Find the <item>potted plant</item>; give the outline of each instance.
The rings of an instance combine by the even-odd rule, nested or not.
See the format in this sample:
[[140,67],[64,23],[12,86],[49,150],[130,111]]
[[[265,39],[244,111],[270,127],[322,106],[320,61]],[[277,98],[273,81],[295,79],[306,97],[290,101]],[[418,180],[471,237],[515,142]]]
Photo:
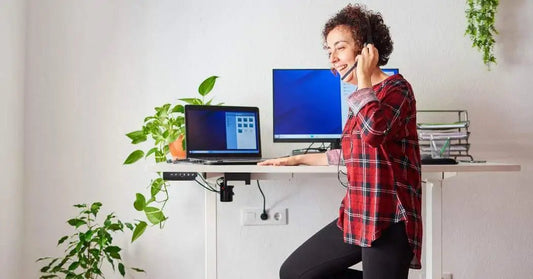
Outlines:
[[[65,256],[56,258],[48,257],[40,258],[36,261],[44,261],[48,263],[40,269],[41,274],[40,278],[75,278],[84,279],[105,278],[101,269],[104,262],[108,262],[114,271],[118,269],[119,273],[124,277],[126,273],[126,268],[122,261],[120,253],[122,249],[113,243],[113,234],[120,230],[122,233],[125,227],[133,231],[133,225],[119,221],[113,213],[107,215],[103,224],[99,224],[96,219],[102,203],[96,202],[89,206],[86,204],[78,204],[73,206],[80,209],[80,213],[75,217],[68,220],[67,223],[71,226],[75,228],[75,233],[59,238],[58,245],[66,245]],[[145,272],[140,268],[129,268],[137,272]]]
[[483,53],[483,61],[490,71],[490,63],[496,63],[496,59],[493,53],[493,50],[495,42],[494,35],[498,34],[498,33],[494,26],[495,22],[495,16],[499,1],[497,0],[467,0],[467,4],[468,6],[466,10],[467,26],[465,34],[469,36],[472,41],[472,47],[476,48]]
[[[166,162],[168,154],[171,153],[173,157],[178,158],[185,156],[185,139],[184,104],[207,105],[212,105],[213,99],[206,100],[206,96],[212,91],[218,76],[210,76],[201,83],[198,89],[198,97],[178,99],[183,103],[173,105],[168,103],[159,107],[155,107],[155,114],[145,118],[144,123],[141,129],[126,134],[133,144],[144,142],[151,138],[153,142],[153,146],[146,152],[140,149],[133,151],[124,162],[124,164],[131,164],[136,162],[142,158],[147,158],[153,154],[156,163]],[[134,204],[135,209],[145,213],[147,221],[153,225],[162,225],[167,218],[163,212],[163,210],[168,200],[168,195],[167,188],[169,184],[163,180],[161,172],[158,176],[150,182],[150,193],[146,196],[140,193],[136,193],[136,198]],[[132,238],[133,242],[144,232],[148,224],[146,221],[140,221],[135,226]]]

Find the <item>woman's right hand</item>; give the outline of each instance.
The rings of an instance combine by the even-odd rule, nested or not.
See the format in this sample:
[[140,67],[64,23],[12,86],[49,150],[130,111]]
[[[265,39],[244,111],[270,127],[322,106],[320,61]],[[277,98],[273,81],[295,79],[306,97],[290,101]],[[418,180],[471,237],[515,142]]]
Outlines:
[[273,159],[269,159],[258,163],[258,165],[263,166],[283,166],[306,165],[318,166],[323,165],[328,165],[328,161],[326,153],[316,153],[312,154],[303,154]]
[[258,164],[256,165],[265,166],[289,166],[298,165],[297,159],[296,156],[287,156],[289,157],[284,157],[272,159],[268,159],[264,161],[258,162]]

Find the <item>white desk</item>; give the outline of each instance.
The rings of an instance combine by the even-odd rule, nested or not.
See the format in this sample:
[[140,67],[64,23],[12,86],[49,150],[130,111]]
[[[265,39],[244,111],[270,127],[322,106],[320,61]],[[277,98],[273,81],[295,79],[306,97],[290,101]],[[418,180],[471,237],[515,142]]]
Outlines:
[[[445,179],[454,176],[460,172],[513,172],[520,171],[520,165],[514,164],[488,163],[461,163],[457,165],[422,165],[422,177],[425,184],[423,199],[423,206],[425,210],[424,223],[424,243],[425,251],[423,255],[422,263],[426,274],[423,278],[442,279],[442,187]],[[299,175],[322,175],[326,174],[337,175],[337,166],[285,166],[281,167],[246,165],[234,165],[224,166],[185,164],[173,164],[161,163],[153,167],[151,171],[166,172],[196,172],[205,173],[208,179],[222,176],[226,173],[249,173],[252,180],[286,179]],[[205,191],[205,269],[206,279],[217,279],[217,273],[217,193]]]

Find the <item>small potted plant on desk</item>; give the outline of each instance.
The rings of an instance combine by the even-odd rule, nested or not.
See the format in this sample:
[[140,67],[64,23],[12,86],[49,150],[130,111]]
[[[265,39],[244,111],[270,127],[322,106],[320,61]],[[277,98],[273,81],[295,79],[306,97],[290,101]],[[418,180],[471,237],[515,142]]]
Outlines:
[[[185,141],[184,104],[179,104],[173,105],[168,103],[159,107],[155,107],[155,114],[144,119],[144,124],[141,129],[128,133],[126,136],[131,139],[131,144],[137,144],[145,141],[150,137],[153,141],[154,146],[145,152],[139,149],[131,152],[123,164],[131,164],[136,162],[142,158],[146,158],[153,154],[156,163],[166,162],[169,152],[174,159],[185,158]],[[136,193],[136,198],[134,204],[134,208],[138,211],[144,212],[146,217],[147,221],[153,225],[160,225],[162,228],[163,222],[168,218],[164,215],[163,210],[168,200],[168,193],[167,188],[169,184],[163,180],[161,173],[157,173],[158,177],[154,179],[150,182],[150,193],[146,196],[140,193]],[[212,105],[213,98],[206,100],[206,96],[210,93],[214,86],[218,76],[211,76],[204,80],[200,85],[198,89],[199,98],[183,98],[179,100],[186,104],[203,105]],[[144,232],[148,224],[146,221],[139,221],[135,226],[132,238],[133,242]]]

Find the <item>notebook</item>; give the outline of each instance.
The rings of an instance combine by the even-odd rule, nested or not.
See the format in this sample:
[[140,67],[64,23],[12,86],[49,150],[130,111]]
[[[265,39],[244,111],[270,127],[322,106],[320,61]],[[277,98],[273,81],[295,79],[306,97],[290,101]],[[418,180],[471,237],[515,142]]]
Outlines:
[[185,105],[185,123],[186,131],[185,135],[187,160],[191,162],[205,164],[225,165],[230,164],[255,164],[260,161],[262,155],[261,150],[259,116],[259,111],[257,107],[224,106]]

